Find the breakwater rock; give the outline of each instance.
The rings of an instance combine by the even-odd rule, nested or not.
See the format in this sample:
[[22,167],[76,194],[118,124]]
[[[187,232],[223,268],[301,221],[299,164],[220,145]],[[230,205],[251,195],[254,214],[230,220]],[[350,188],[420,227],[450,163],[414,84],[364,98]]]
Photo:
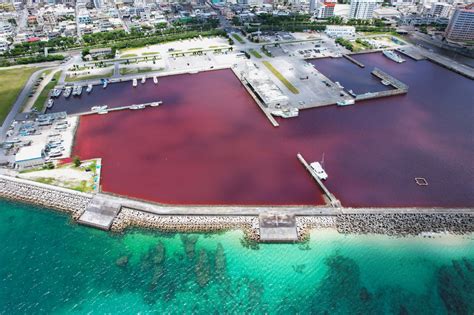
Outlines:
[[0,175],[0,197],[12,200],[33,204],[50,208],[71,214],[74,219],[78,219],[81,214],[85,211],[92,198],[92,195],[62,188],[24,180],[6,176]]
[[474,213],[397,213],[373,214],[341,214],[336,216],[336,227],[338,232],[346,234],[355,233],[363,234],[368,233],[391,235],[417,235],[423,232],[447,232],[455,234],[465,234],[474,232]]
[[259,232],[259,222],[257,216],[220,216],[168,215],[160,215],[126,208],[122,208],[121,212],[117,216],[114,221],[111,228],[112,231],[122,231],[129,227],[137,227],[155,229],[172,232],[214,232],[228,230],[239,229],[243,230],[247,238],[258,241],[260,237]]
[[335,228],[336,224],[336,217],[332,216],[300,216],[296,218],[296,225],[298,236],[298,240],[302,241],[309,238],[309,234],[312,229]]

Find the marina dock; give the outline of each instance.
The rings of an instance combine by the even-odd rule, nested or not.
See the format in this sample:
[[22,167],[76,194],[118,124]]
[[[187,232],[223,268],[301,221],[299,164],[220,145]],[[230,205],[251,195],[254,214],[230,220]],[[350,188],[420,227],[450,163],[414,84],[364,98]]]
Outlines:
[[408,85],[402,82],[388,74],[377,68],[373,68],[375,69],[370,73],[375,76],[384,81],[389,82],[387,83],[395,89],[390,90],[374,92],[370,92],[362,94],[356,95],[355,99],[357,101],[370,99],[397,95],[406,94],[408,91]]

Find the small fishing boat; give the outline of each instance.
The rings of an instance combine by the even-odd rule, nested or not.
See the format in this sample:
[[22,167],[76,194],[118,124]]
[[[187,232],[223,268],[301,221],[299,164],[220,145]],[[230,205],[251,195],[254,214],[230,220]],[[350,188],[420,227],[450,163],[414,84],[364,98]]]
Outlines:
[[88,93],[90,93],[92,91],[93,87],[93,85],[92,84],[88,84],[86,91]]
[[158,84],[158,80],[157,76],[154,76],[153,79],[154,84]]

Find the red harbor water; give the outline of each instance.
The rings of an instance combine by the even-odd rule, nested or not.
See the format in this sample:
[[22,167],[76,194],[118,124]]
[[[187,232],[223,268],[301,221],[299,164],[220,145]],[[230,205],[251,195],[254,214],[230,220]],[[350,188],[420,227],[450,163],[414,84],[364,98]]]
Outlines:
[[[311,61],[317,68],[333,80],[358,93],[386,89],[369,72],[376,66],[410,86],[407,95],[367,101],[344,107],[333,106],[302,111],[297,119],[280,120],[280,127],[273,128],[230,70],[225,70],[160,78],[157,86],[150,80],[134,89],[131,82],[110,84],[105,91],[96,87],[92,94],[58,101],[54,110],[83,111],[95,105],[121,106],[163,100],[161,107],[135,111],[130,110],[81,117],[74,152],[82,158],[103,157],[102,189],[107,192],[158,202],[174,204],[305,205],[323,203],[320,190],[295,157],[299,151],[309,162],[324,159],[324,166],[329,175],[326,185],[345,206],[434,206],[453,207],[474,206],[474,164],[472,158],[474,151],[473,106],[474,86],[472,81],[429,62],[408,60],[402,64],[396,64],[380,54],[354,56],[367,66],[362,69],[343,58]],[[429,186],[416,186],[415,177],[425,177]]]

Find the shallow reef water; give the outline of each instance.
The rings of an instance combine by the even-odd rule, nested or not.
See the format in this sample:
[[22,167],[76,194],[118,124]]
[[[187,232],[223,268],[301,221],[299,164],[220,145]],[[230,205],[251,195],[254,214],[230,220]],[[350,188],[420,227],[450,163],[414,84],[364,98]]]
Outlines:
[[96,313],[128,314],[139,312],[149,314],[218,314],[222,313],[319,314],[472,314],[474,310],[474,236],[433,235],[422,237],[397,238],[378,235],[342,235],[332,230],[314,231],[308,244],[261,244],[257,247],[242,246],[243,233],[239,231],[211,234],[160,233],[155,231],[131,230],[123,234],[112,234],[76,225],[67,216],[45,209],[0,200],[0,314],[41,313],[55,314]]

